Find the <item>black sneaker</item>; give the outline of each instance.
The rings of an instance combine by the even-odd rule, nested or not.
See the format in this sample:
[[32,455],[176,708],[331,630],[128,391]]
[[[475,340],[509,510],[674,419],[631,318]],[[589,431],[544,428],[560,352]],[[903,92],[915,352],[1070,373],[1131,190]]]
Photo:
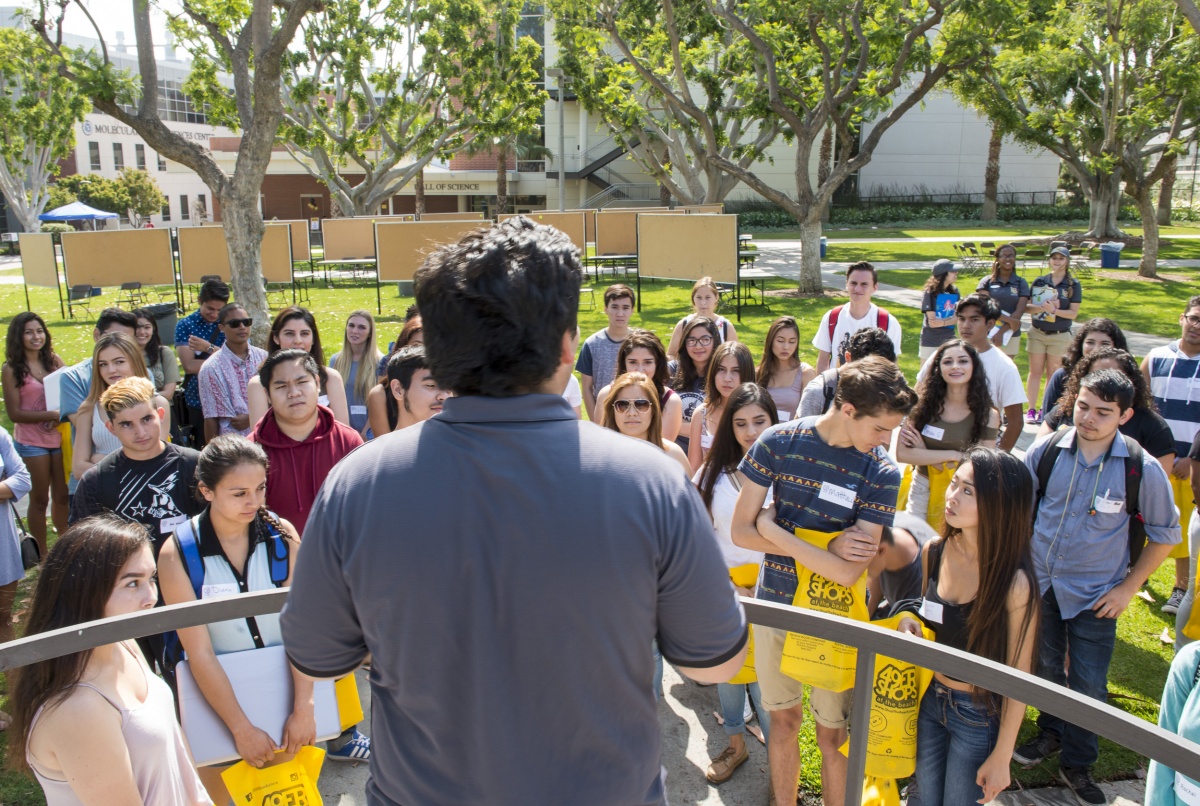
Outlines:
[[1014,750],[1012,757],[1015,762],[1027,768],[1035,765],[1058,753],[1062,744],[1059,738],[1045,732],[1041,732],[1032,740],[1020,746]]
[[1076,768],[1062,767],[1059,771],[1059,777],[1073,792],[1078,803],[1082,806],[1107,806],[1108,802],[1107,797],[1093,779],[1088,768]]

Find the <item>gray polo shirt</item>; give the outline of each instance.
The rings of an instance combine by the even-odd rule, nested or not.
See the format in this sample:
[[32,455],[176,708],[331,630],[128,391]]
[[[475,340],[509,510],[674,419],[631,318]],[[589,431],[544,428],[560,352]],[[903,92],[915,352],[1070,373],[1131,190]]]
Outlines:
[[[1040,595],[1053,587],[1063,620],[1074,618],[1084,610],[1092,608],[1101,597],[1125,578],[1129,562],[1128,515],[1125,510],[1125,477],[1124,458],[1130,455],[1123,436],[1118,434],[1108,454],[1088,463],[1075,447],[1075,430],[1072,426],[1059,444],[1062,448],[1054,464],[1046,490],[1036,512],[1031,547]],[[1176,545],[1182,538],[1170,483],[1160,464],[1149,452],[1145,452],[1138,501],[1148,541]],[[1033,477],[1035,496],[1038,491],[1037,468],[1049,440],[1050,434],[1033,443],[1024,460]]]
[[345,674],[372,654],[372,751],[368,803],[419,806],[459,803],[634,806],[664,803],[651,645],[655,638],[667,660],[692,667],[713,667],[736,655],[746,640],[746,624],[699,495],[676,463],[652,445],[579,420],[560,395],[531,395],[508,398],[451,397],[440,414],[427,422],[376,439],[347,456],[326,478],[308,521],[282,625],[285,647],[298,668],[320,678]]

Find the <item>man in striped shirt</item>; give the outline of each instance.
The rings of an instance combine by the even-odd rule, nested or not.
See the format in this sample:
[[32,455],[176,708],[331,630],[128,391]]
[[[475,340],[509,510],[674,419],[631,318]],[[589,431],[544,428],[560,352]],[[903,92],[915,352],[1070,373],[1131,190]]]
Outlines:
[[[1159,412],[1170,426],[1175,444],[1175,461],[1171,475],[1173,480],[1188,480],[1192,462],[1187,458],[1200,426],[1200,295],[1191,297],[1180,317],[1181,336],[1180,340],[1152,349],[1143,361],[1141,367]],[[1162,610],[1170,614],[1176,614],[1189,584],[1188,573],[1187,541],[1183,541],[1181,550],[1173,553],[1176,565],[1174,590]],[[1180,522],[1186,524],[1191,515],[1190,506],[1180,506]]]

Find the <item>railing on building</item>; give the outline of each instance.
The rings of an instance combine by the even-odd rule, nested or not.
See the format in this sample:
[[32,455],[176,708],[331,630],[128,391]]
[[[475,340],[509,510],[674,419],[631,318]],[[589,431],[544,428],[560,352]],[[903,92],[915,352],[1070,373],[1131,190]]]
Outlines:
[[600,209],[615,203],[625,201],[656,201],[659,197],[659,188],[657,184],[651,183],[621,183],[611,185],[588,199],[580,207],[587,209],[593,208]]
[[[1200,780],[1200,745],[1101,702],[968,653],[867,624],[777,604],[743,599],[748,620],[754,624],[793,631],[854,646],[858,651],[850,735],[846,806],[860,806],[866,758],[872,687],[877,654],[920,665],[1049,712],[1163,764],[1195,780]],[[286,600],[287,588],[238,596],[176,605],[78,625],[0,645],[0,672],[119,641],[214,622],[278,612]]]

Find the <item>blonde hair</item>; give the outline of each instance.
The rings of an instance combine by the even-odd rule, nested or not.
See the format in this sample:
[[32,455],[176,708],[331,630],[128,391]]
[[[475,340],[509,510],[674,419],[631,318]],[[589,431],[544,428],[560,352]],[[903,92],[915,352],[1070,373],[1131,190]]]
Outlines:
[[100,375],[97,365],[101,351],[115,346],[122,352],[130,363],[133,371],[131,377],[147,378],[148,374],[143,351],[129,335],[118,332],[111,332],[100,337],[95,344],[93,354],[93,362],[89,392],[84,404],[97,404],[109,385]]
[[615,416],[615,406],[619,392],[628,387],[639,387],[651,402],[651,419],[646,439],[657,447],[664,449],[662,435],[662,420],[657,388],[652,380],[642,372],[629,372],[621,375],[614,381],[607,397],[604,402],[600,425],[620,433]]
[[694,303],[694,298],[697,291],[705,287],[710,288],[720,303],[720,291],[715,282],[711,276],[705,276],[696,281],[690,293],[690,298]]
[[[378,382],[376,375],[377,365],[384,355],[377,349],[376,325],[373,315],[366,310],[359,309],[351,312],[347,317],[346,322],[356,317],[366,319],[369,324],[369,334],[364,348],[359,370],[355,377],[353,389],[353,398],[365,401],[370,391]],[[353,350],[343,328],[343,345],[334,362],[334,368],[344,379],[349,377],[353,362]]]
[[117,382],[104,391],[100,398],[100,404],[111,421],[118,413],[144,403],[153,405],[156,392],[154,384],[146,377],[130,377]]

